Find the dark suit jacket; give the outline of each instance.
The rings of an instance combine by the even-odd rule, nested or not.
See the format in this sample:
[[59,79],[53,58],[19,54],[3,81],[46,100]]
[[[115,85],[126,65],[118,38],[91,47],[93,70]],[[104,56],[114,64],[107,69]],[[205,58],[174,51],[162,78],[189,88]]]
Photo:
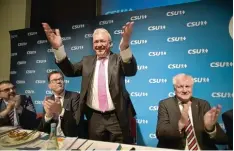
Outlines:
[[[114,105],[116,109],[117,116],[123,133],[125,143],[131,143],[128,142],[130,135],[130,123],[129,118],[134,117],[136,114],[128,93],[125,86],[125,76],[134,76],[137,71],[137,64],[134,55],[128,64],[122,61],[120,54],[111,53],[109,57],[108,70],[108,81],[110,94]],[[94,69],[95,69],[97,56],[93,55],[94,56],[85,56],[80,62],[73,64],[66,58],[61,62],[57,64],[64,74],[69,77],[73,77],[82,76],[81,93],[80,100],[81,100],[80,104],[81,106],[80,110],[78,110],[76,119],[79,123],[81,113],[84,112],[85,107],[88,93],[91,89],[91,85],[93,77]]]
[[[186,137],[184,130],[180,135],[180,133],[178,129],[178,122],[181,116],[181,113],[179,108],[178,101],[175,96],[164,100],[160,101],[159,105],[158,116],[158,120],[156,133],[158,140],[159,138],[158,147],[164,148],[181,149],[185,149]],[[208,102],[207,101],[192,97],[191,102],[192,100],[191,110],[192,108],[193,123],[195,131],[195,134],[198,141],[199,146],[201,150],[215,150],[217,149],[215,145],[216,144],[226,144],[227,142],[227,137],[224,132],[221,128],[217,122],[216,127],[216,135],[215,137],[211,139],[204,129],[204,125],[203,118],[206,112],[211,108]]]
[[[85,138],[85,134],[87,134],[84,129],[84,120],[83,115],[81,116],[79,124],[76,124],[76,118],[75,120],[76,115],[75,115],[79,107],[80,95],[79,93],[69,91],[65,91],[64,102],[63,101],[64,114],[62,119],[61,120],[61,128],[65,136],[73,137],[77,137],[78,136],[81,138]],[[47,133],[50,133],[50,127],[51,123],[58,123],[58,120],[55,120],[53,119],[48,122],[45,122],[45,118],[44,120],[45,115],[44,113],[42,120],[42,124],[39,130],[43,131]],[[50,99],[54,100],[54,95],[53,95],[49,97],[51,98]]]
[[[38,122],[36,118],[36,111],[31,98],[30,96],[22,95],[20,95],[21,102],[20,106],[22,107],[22,112],[20,113],[17,112],[17,114],[19,118],[19,122],[20,126],[24,129],[33,129],[37,127],[38,126]],[[1,126],[12,125],[10,121],[9,116],[4,117],[6,118],[0,118],[0,124]],[[2,99],[0,102],[0,112],[6,109],[6,105],[4,101]]]
[[227,136],[228,136],[229,145],[229,149],[233,149],[233,109],[229,110],[223,113],[222,116],[223,121],[225,126]]

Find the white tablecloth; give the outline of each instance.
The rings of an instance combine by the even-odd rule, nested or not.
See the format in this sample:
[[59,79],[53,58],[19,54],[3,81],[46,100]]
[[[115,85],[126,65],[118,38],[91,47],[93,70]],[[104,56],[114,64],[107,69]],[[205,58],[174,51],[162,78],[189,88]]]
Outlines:
[[[61,150],[65,150],[78,149],[78,148],[82,150],[116,150],[129,150],[133,148],[136,150],[154,150],[173,151],[170,149],[156,148],[143,146],[122,144],[98,141],[83,139],[72,137],[66,137],[64,138],[59,139],[59,147]],[[41,137],[38,139],[32,142],[18,146],[10,147],[4,147],[0,146],[0,149],[3,150],[13,149],[20,150],[44,150],[46,146],[46,143],[48,139],[48,134],[41,132]],[[0,127],[0,136],[2,132],[12,129],[12,127]]]

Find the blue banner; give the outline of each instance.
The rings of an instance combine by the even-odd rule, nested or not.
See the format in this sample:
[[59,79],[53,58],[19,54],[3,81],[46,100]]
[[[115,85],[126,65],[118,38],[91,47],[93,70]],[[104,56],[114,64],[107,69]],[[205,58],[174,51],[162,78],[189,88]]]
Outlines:
[[[137,113],[137,145],[156,146],[158,141],[155,134],[156,128],[159,101],[166,98],[174,95],[172,81],[172,77],[179,73],[185,73],[193,76],[195,83],[193,92],[195,97],[201,98],[209,101],[212,106],[222,104],[222,113],[233,108],[233,61],[232,16],[232,0],[220,1],[222,0],[207,0],[177,5],[123,13],[111,15],[99,16],[95,20],[69,25],[60,25],[60,30],[68,57],[73,62],[77,62],[81,60],[83,56],[94,54],[92,47],[92,34],[94,29],[100,27],[106,28],[111,34],[114,45],[112,49],[113,52],[119,53],[119,43],[121,38],[122,26],[129,21],[135,21],[134,28],[130,46],[138,64],[138,71],[135,77],[127,78],[125,81],[133,103]],[[27,29],[11,31],[11,72],[10,79],[17,87],[18,92],[24,94],[31,95],[33,99],[38,113],[43,112],[42,101],[46,95],[51,95],[51,92],[47,86],[47,74],[52,71],[58,69],[54,62],[54,55],[42,29]],[[81,78],[66,78],[66,89],[80,92]],[[220,125],[224,128],[223,123],[220,116],[219,121]]]

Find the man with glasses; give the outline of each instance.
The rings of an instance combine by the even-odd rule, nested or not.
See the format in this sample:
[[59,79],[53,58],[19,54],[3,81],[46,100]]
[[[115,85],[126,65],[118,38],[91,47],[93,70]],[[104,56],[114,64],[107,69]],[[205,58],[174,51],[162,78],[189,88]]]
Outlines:
[[125,85],[125,76],[134,76],[137,71],[137,64],[129,45],[133,28],[133,22],[128,22],[122,29],[122,38],[119,47],[120,52],[119,54],[111,52],[112,45],[113,45],[110,34],[105,28],[99,28],[94,31],[93,36],[93,49],[97,55],[84,56],[81,61],[73,64],[70,62],[65,52],[59,29],[52,30],[47,23],[42,23],[45,32],[48,40],[52,46],[54,54],[55,54],[56,62],[58,66],[67,77],[77,77],[82,76],[80,104],[80,111],[78,109],[76,121],[80,122],[80,115],[84,112],[86,113],[89,124],[89,139],[122,143],[132,143],[131,130],[130,121],[136,114]]
[[36,111],[30,96],[22,95],[17,95],[15,86],[9,81],[1,81],[0,84],[0,126],[7,126],[5,125],[14,126],[19,126],[25,129],[33,129],[37,127],[38,123],[36,117]]
[[45,97],[43,104],[45,114],[42,122],[42,126],[40,130],[45,132],[50,133],[50,124],[53,123],[57,123],[57,135],[62,136],[76,137],[78,136],[82,138],[84,137],[83,120],[84,120],[83,115],[78,125],[76,122],[76,114],[75,114],[79,108],[79,104],[80,94],[76,92],[73,92],[65,90],[64,77],[62,73],[58,71],[53,71],[48,74],[48,86],[52,91],[53,95],[49,97]]

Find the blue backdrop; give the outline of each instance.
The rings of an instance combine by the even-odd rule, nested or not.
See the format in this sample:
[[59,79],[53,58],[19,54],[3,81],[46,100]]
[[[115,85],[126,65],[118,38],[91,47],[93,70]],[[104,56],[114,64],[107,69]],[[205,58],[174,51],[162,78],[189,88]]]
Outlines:
[[129,0],[101,0],[101,13],[102,15],[106,15],[118,13],[124,12],[137,10],[149,8],[164,6],[178,4],[186,3],[190,2],[201,1],[199,0],[133,0],[135,1]]
[[[208,100],[212,106],[218,104],[222,104],[222,113],[232,108],[233,104],[233,90],[232,86],[233,80],[233,56],[233,40],[229,32],[232,31],[232,1],[228,0],[224,1],[220,0],[207,0],[177,5],[116,14],[112,15],[99,16],[95,20],[69,25],[61,25],[60,28],[67,54],[72,62],[80,61],[82,57],[94,53],[92,49],[92,33],[95,28],[102,27],[106,28],[112,36],[114,44],[112,51],[119,53],[118,47],[121,37],[121,29],[124,24],[129,21],[135,21],[134,30],[130,46],[138,62],[138,71],[136,76],[130,78],[126,78],[126,85],[137,113],[138,132],[137,141],[138,145],[156,146],[158,141],[155,134],[156,129],[158,105],[159,101],[170,96],[174,95],[172,83],[172,77],[179,73],[184,73],[191,74],[194,78],[195,82],[194,89],[194,96]],[[54,55],[41,27],[40,29],[26,29],[11,31],[11,73],[10,78],[17,87],[17,92],[33,96],[32,97],[38,113],[42,112],[42,101],[46,95],[51,95],[51,91],[47,88],[47,74],[52,71],[58,69],[54,62]],[[80,86],[81,78],[66,78],[66,89],[80,92]],[[220,116],[219,121],[223,128],[223,123]]]

